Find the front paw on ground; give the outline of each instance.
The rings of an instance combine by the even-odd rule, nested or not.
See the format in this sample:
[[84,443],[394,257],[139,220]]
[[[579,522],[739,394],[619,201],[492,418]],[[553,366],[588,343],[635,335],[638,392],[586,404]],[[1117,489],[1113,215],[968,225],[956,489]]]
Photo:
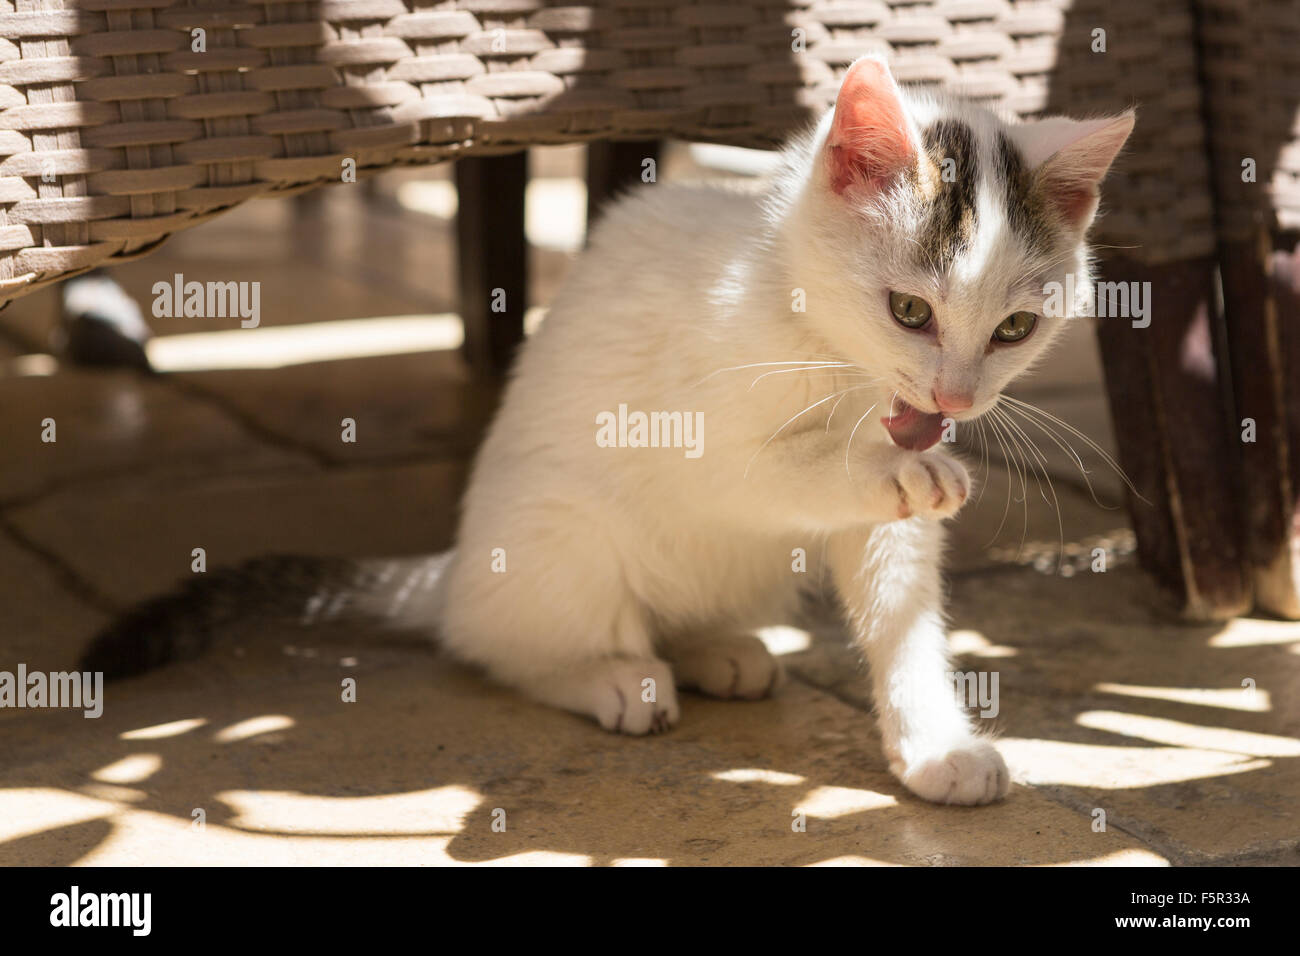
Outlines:
[[916,759],[906,769],[894,768],[896,774],[908,789],[921,798],[940,804],[969,805],[984,805],[1005,797],[1009,790],[1010,776],[1004,760],[992,744],[984,741],[976,741],[953,748],[942,754]]
[[678,722],[680,715],[672,671],[668,664],[660,660],[614,659],[601,664],[589,678],[593,685],[594,703],[592,714],[605,730],[634,736],[665,732]]

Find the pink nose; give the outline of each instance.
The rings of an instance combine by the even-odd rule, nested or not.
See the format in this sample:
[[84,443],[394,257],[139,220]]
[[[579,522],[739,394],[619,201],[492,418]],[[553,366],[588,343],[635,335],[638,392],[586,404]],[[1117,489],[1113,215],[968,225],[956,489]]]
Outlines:
[[932,398],[942,413],[957,413],[970,409],[973,404],[973,396],[968,394],[948,393],[936,389],[932,391]]

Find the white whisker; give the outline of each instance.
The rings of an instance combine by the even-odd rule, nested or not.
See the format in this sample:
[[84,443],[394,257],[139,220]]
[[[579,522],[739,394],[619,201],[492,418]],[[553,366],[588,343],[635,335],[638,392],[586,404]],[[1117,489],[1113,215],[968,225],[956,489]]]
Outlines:
[[788,374],[794,372],[802,372],[823,370],[830,369],[853,368],[849,363],[838,363],[836,364],[828,364],[816,365],[804,368],[798,368],[780,369],[763,373],[758,376],[749,387],[751,391],[757,383],[764,378],[775,375]]
[[[753,368],[779,366],[811,366],[822,367],[832,363],[825,359],[820,359],[815,361],[790,361],[762,362],[724,368],[716,370],[697,382],[697,386],[724,372],[739,371]],[[851,363],[841,363],[847,366]]]
[[1085,443],[1102,458],[1105,463],[1117,474],[1132,493],[1145,504],[1151,504],[1141,494],[1121,466],[1109,453],[1090,437],[1078,429],[1054,415],[1030,403],[1007,396],[1002,396],[1002,399],[1022,409],[1026,412],[1041,416],[1061,427]]
[[[1004,511],[997,528],[985,547],[991,546],[998,538],[1009,514],[1012,494],[1012,481],[1010,471],[1007,471],[1007,477],[1008,485]],[[1011,455],[1003,438],[1001,430],[994,419],[990,417],[989,425],[1002,451],[1004,460],[1011,465]]]
[[850,456],[853,440],[859,427],[866,417],[870,415],[878,403],[875,403],[857,420],[851,432],[846,444],[845,460],[846,474],[852,480],[850,464]]
[[[1047,468],[1047,459],[1037,445],[1018,423],[1012,421],[1001,409],[994,409],[1002,418],[1004,422],[1020,436],[1037,459],[1038,468],[1046,482],[1052,497],[1052,501],[1048,503],[1057,516],[1059,544],[1057,569],[1059,573],[1064,561],[1064,538],[1063,523],[1060,505],[1050,474]],[[1039,482],[1040,495],[1042,493],[1042,483]]]
[[808,412],[848,391],[868,386],[851,386],[850,388],[833,393],[808,406],[786,421],[761,445],[748,462],[743,477],[747,478],[751,466],[761,452],[788,426]]
[[1099,507],[1106,510],[1116,510],[1117,506],[1103,504],[1098,497],[1089,473],[1077,451],[1047,423],[1031,416],[1022,409],[1009,405],[1004,410],[1016,414],[1023,421],[1037,428],[1057,445],[1067,456],[1078,470],[1093,502]]

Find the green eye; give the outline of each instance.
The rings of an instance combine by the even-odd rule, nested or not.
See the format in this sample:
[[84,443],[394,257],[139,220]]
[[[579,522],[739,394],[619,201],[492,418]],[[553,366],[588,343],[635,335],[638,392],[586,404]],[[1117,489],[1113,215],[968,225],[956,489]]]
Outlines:
[[994,330],[993,337],[996,341],[1007,343],[1019,342],[1028,336],[1033,330],[1037,321],[1037,317],[1033,312],[1019,311],[1007,317]]
[[891,291],[889,295],[889,305],[891,313],[898,323],[909,329],[921,329],[930,321],[932,314],[931,307],[925,300],[913,295]]

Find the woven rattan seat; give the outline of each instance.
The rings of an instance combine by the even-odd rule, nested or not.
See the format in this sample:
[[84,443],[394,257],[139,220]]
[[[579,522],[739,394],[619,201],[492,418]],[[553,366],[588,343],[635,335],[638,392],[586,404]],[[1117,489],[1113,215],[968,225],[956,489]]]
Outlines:
[[[680,137],[755,146],[773,146],[830,101],[844,68],[863,52],[884,52],[903,81],[949,87],[1028,118],[1049,109],[1082,113],[1141,103],[1141,120],[1129,159],[1109,188],[1105,241],[1139,248],[1144,259],[1166,262],[1214,248],[1188,4],[1178,0],[1123,4],[1101,0],[938,0],[931,2],[812,0],[695,3],[678,0],[612,0],[591,4],[553,4],[535,0],[279,0],[275,3],[162,0],[0,0],[0,301],[92,267],[149,252],[165,238],[252,197],[338,182],[349,160],[361,175],[394,166],[601,138]],[[1092,50],[1098,24],[1109,32],[1106,53]]]

